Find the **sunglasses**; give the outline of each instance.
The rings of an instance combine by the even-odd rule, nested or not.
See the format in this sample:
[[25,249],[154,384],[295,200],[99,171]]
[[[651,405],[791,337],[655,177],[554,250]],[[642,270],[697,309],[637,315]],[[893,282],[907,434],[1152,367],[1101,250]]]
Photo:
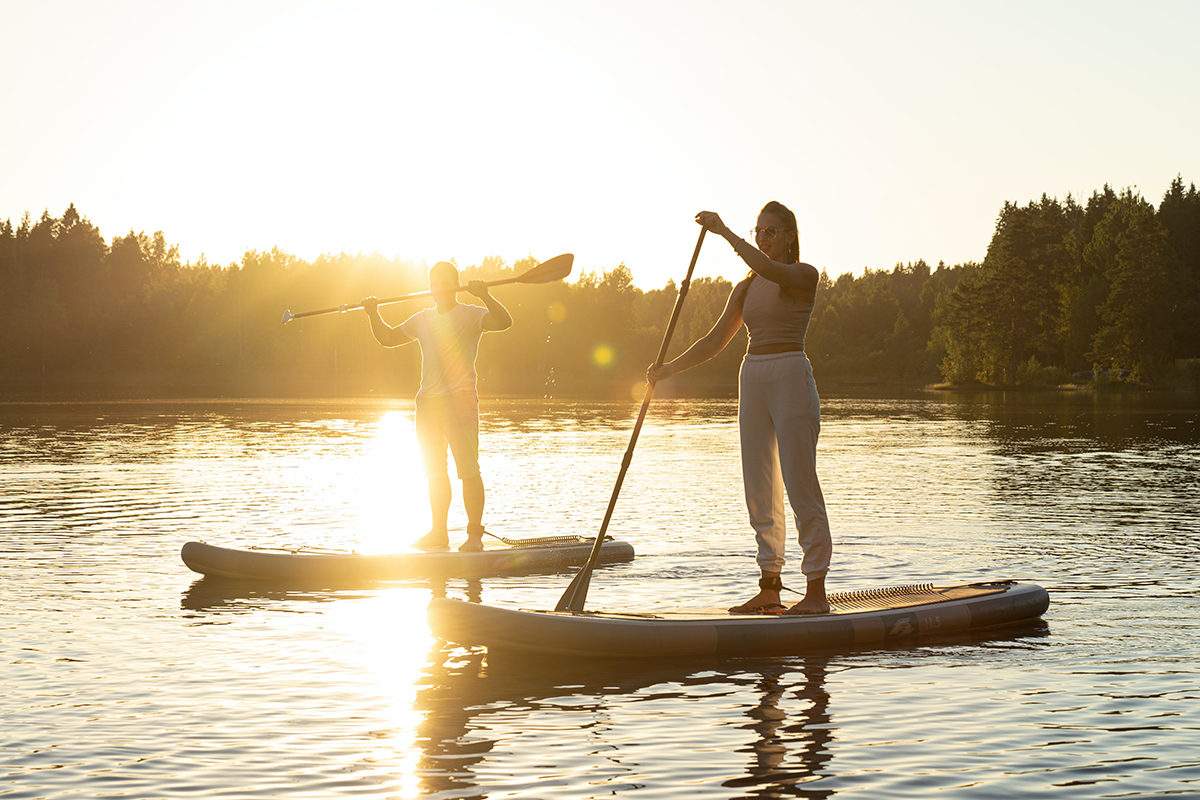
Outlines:
[[756,239],[761,236],[764,236],[769,239],[773,239],[777,237],[780,232],[787,232],[775,226],[769,226],[764,228],[756,227],[750,230],[751,235]]

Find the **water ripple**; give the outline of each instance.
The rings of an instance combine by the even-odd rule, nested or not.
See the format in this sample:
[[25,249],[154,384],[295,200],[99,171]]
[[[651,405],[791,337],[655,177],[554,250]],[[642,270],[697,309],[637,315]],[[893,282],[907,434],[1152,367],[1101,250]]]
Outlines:
[[[1196,489],[1200,486],[1197,410],[1159,398],[1108,403],[1101,398],[945,398],[826,399],[819,464],[835,533],[834,590],[931,581],[1018,578],[1045,584],[1053,599],[1047,618],[1032,625],[922,642],[919,646],[778,659],[703,659],[653,663],[507,660],[434,641],[423,622],[429,596],[445,594],[528,608],[554,605],[569,575],[508,576],[481,581],[411,582],[325,591],[197,580],[177,558],[183,540],[201,538],[224,544],[303,544],[370,550],[396,548],[427,530],[423,479],[416,465],[410,403],[278,404],[256,403],[3,406],[0,410],[0,523],[7,535],[0,564],[0,726],[0,793],[7,798],[136,797],[641,797],[928,797],[985,798],[1057,793],[1074,798],[1188,796],[1200,785],[1195,743],[1200,724]],[[753,589],[753,545],[742,502],[734,402],[673,401],[656,405],[647,421],[609,532],[636,544],[638,560],[597,571],[589,605],[640,610],[734,604]],[[555,401],[487,401],[483,406],[484,471],[489,487],[489,529],[510,536],[595,532],[612,489],[636,406]],[[456,502],[453,535],[466,525]]]

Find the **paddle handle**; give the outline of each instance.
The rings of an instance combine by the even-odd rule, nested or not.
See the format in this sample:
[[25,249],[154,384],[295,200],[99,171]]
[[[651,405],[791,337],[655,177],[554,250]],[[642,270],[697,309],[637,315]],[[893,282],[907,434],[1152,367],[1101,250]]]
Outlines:
[[[543,283],[563,279],[570,274],[573,264],[573,254],[566,253],[552,258],[533,267],[521,275],[484,282],[485,286],[490,287],[514,283]],[[361,302],[353,304],[345,304],[334,307],[296,313],[286,310],[281,321],[285,324],[293,319],[333,313],[344,313],[364,308]],[[433,296],[433,292],[429,290],[377,300],[377,305],[385,305]],[[459,292],[468,290],[468,286],[460,286],[454,291]]]
[[[293,319],[333,313],[345,313],[351,311],[360,310],[364,307],[361,302],[353,304],[345,304],[333,307],[296,313],[285,311],[282,323],[287,323]],[[433,296],[433,291],[426,290],[418,292],[378,300],[376,304],[380,306]],[[488,287],[517,282],[521,278],[509,278],[484,282]],[[467,291],[468,286],[459,286],[456,292]]]
[[705,235],[706,229],[702,227],[694,251],[687,274],[681,284],[680,290],[654,366],[656,368],[660,367],[665,359],[669,344],[679,317],[682,306],[690,287],[690,280],[696,264]]
[[[557,612],[567,611],[581,613],[585,603],[591,575],[598,560],[602,546],[624,479],[632,460],[632,456],[654,392],[655,383],[648,383],[644,397],[618,477],[599,531],[588,559],[564,592],[555,608]],[[654,367],[661,367],[690,285],[690,281],[701,249],[706,230],[702,227],[685,277],[681,285]]]

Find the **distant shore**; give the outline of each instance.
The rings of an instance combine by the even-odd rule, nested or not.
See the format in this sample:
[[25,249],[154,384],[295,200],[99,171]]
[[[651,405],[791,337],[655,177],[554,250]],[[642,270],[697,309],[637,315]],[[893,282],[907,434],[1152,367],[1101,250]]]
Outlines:
[[[238,400],[245,401],[409,400],[415,396],[418,386],[414,379],[397,378],[385,381],[352,375],[334,380],[304,376],[267,373],[209,380],[184,375],[126,374],[97,376],[90,374],[8,377],[0,378],[0,403]],[[1088,393],[1139,392],[1200,393],[1200,387],[1188,379],[1150,384],[1126,382],[1079,382],[1055,385],[1000,385],[909,382],[866,377],[821,379],[817,378],[821,396],[890,396],[929,393]],[[480,379],[480,397],[584,399],[639,402],[645,394],[645,382],[640,380],[580,381],[561,382],[551,386]],[[656,387],[655,399],[737,399],[737,380],[677,380]]]

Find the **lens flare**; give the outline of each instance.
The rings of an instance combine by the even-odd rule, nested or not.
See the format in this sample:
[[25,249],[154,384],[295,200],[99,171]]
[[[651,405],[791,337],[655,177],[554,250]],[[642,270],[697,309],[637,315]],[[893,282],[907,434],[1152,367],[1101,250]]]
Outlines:
[[566,320],[568,313],[567,307],[561,302],[556,301],[551,303],[547,308],[547,316],[552,323],[557,324],[561,323]]
[[591,355],[593,363],[600,368],[607,368],[611,366],[615,359],[615,351],[610,345],[604,344],[598,344],[593,350]]

